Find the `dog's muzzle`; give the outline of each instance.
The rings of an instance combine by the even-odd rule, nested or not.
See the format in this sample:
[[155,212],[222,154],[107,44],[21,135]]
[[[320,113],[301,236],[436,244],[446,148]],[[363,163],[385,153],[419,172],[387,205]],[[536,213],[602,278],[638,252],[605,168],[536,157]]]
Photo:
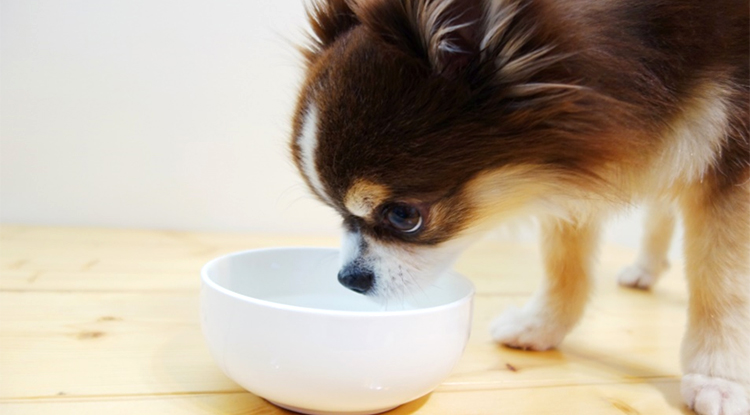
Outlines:
[[340,270],[338,274],[338,279],[341,284],[350,289],[361,294],[365,294],[373,288],[375,279],[374,273],[368,269],[358,265],[347,265]]

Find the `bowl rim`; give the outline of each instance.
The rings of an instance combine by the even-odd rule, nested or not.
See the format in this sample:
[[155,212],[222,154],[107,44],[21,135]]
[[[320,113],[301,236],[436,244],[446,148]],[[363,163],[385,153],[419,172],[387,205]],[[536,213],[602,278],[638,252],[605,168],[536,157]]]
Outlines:
[[233,257],[262,252],[273,251],[312,250],[322,251],[339,252],[339,248],[315,246],[280,246],[243,250],[222,255],[209,261],[201,267],[201,274],[202,290],[207,287],[217,292],[247,303],[279,310],[344,317],[400,317],[433,313],[461,306],[467,302],[472,301],[476,291],[474,284],[465,276],[452,270],[446,271],[450,278],[460,279],[468,288],[468,292],[456,300],[438,305],[405,310],[360,311],[352,310],[334,310],[285,304],[253,297],[235,292],[220,285],[208,276],[208,269],[219,262]]

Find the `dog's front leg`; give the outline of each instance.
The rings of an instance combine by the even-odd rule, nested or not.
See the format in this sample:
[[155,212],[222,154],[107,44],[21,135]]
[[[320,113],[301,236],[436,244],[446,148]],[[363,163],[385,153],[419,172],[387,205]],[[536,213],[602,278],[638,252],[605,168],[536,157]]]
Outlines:
[[598,239],[598,223],[594,221],[572,221],[551,220],[543,224],[543,252],[545,264],[546,278],[541,288],[537,291],[532,299],[523,309],[511,308],[493,322],[491,329],[494,340],[511,347],[535,350],[546,350],[558,345],[579,320],[583,313],[590,289],[591,266]]
[[687,405],[702,415],[750,415],[750,192],[745,184],[721,189],[697,187],[683,197],[682,204],[685,225],[686,273],[690,290],[688,324],[682,348],[682,363],[684,374],[682,381],[682,394]]

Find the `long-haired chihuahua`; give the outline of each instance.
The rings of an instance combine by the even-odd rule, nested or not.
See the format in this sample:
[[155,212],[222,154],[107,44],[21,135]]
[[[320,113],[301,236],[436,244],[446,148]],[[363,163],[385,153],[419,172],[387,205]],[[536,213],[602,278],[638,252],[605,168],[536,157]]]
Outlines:
[[749,3],[743,0],[318,0],[308,10],[314,36],[304,51],[307,76],[299,94],[291,145],[294,160],[312,192],[342,215],[345,232],[339,281],[361,294],[389,298],[426,284],[450,264],[468,244],[500,222],[522,215],[538,217],[543,233],[545,284],[523,309],[508,310],[491,327],[494,340],[512,347],[543,350],[557,346],[581,317],[590,291],[592,258],[596,250],[601,222],[619,208],[643,201],[649,204],[644,246],[636,262],[618,277],[622,285],[648,289],[666,267],[666,255],[675,220],[674,208],[679,208],[685,228],[686,273],[690,291],[688,327],[682,346],[682,393],[686,404],[700,414],[750,415],[750,272]]

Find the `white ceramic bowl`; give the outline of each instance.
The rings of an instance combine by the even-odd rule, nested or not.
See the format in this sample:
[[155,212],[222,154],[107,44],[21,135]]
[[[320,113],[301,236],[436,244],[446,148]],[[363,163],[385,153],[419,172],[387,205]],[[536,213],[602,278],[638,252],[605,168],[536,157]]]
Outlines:
[[235,253],[212,260],[202,268],[201,309],[202,328],[213,357],[225,374],[247,390],[285,408],[308,414],[372,414],[385,411],[428,394],[447,377],[462,353],[469,337],[474,287],[465,277],[448,272],[418,294],[383,305],[343,287],[337,282],[338,250],[322,248],[275,248]]

